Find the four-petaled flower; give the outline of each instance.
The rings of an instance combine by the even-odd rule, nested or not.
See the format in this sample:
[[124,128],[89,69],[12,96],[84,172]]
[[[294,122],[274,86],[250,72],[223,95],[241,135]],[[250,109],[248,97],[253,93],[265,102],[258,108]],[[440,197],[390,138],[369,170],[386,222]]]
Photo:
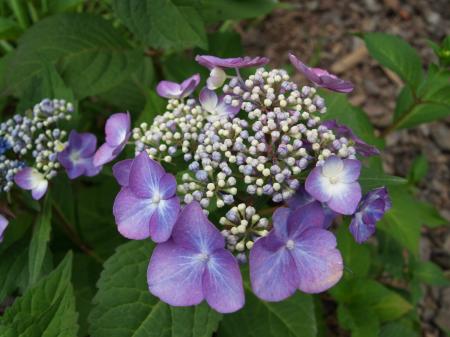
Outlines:
[[354,87],[352,83],[348,81],[341,79],[335,75],[330,73],[324,69],[318,68],[313,68],[309,67],[302,62],[295,56],[291,53],[289,53],[289,59],[292,65],[299,71],[304,74],[307,78],[318,86],[334,91],[344,93],[350,93]]
[[46,192],[48,187],[48,182],[45,178],[44,175],[37,171],[35,168],[26,167],[21,170],[14,176],[14,180],[17,185],[21,188],[27,190],[31,190],[33,199],[38,200],[42,198]]
[[210,113],[212,118],[232,118],[239,112],[240,108],[239,106],[235,107],[231,105],[224,102],[223,97],[219,98],[215,92],[206,88],[204,88],[200,93],[199,100],[203,109]]
[[199,74],[195,74],[182,82],[181,84],[175,82],[163,80],[164,81],[160,81],[156,89],[157,93],[162,97],[176,99],[182,99],[188,96],[193,92],[200,82],[200,78]]
[[279,208],[273,213],[273,228],[267,236],[256,241],[250,252],[249,266],[252,289],[257,296],[266,301],[280,301],[294,294],[297,289],[307,293],[317,293],[325,291],[338,282],[343,273],[343,261],[340,253],[336,248],[336,239],[332,233],[322,228],[324,217],[322,208],[317,201],[302,207],[299,207],[293,211],[285,207]]
[[361,164],[358,160],[348,159],[342,159],[336,156],[333,156],[326,159],[323,165],[315,167],[308,176],[305,183],[305,189],[309,194],[322,203],[326,203],[331,210],[341,214],[349,215],[354,213],[361,198],[361,188],[357,180],[360,174]]
[[165,172],[163,168],[156,162],[149,158],[148,154],[144,151],[139,154],[132,162],[126,161],[115,167],[114,173],[118,181],[122,187],[115,200],[113,208],[113,212],[120,233],[127,238],[140,240],[150,237],[156,242],[163,242],[169,239],[180,209],[180,203],[176,194],[176,181],[174,176]]
[[0,215],[0,242],[2,242],[3,241],[4,233],[7,227],[9,222],[7,218],[1,214]]
[[376,224],[391,207],[391,201],[385,187],[381,187],[370,191],[364,196],[360,203],[356,212],[353,216],[349,229],[357,243],[362,243],[369,239],[374,233]]
[[186,306],[198,304],[204,300],[213,308],[219,312],[224,313],[234,312],[243,307],[245,301],[243,288],[242,279],[237,261],[229,251],[225,249],[225,242],[223,237],[215,226],[210,222],[197,202],[191,202],[182,210],[174,227],[171,240],[157,245],[152,255],[148,269],[147,278],[150,292],[172,306]]
[[68,144],[64,150],[58,154],[58,160],[66,170],[67,174],[70,179],[74,179],[82,175],[90,176],[94,176],[98,174],[102,168],[101,166],[94,166],[93,161],[93,157],[96,151],[97,140],[94,134],[90,133],[79,133],[73,129],[69,136]]
[[117,113],[110,116],[107,121],[105,127],[105,132],[106,136],[105,142],[97,151],[94,156],[93,160],[94,166],[100,166],[114,160],[119,155],[126,145],[131,134],[130,130],[131,126],[130,113]]
[[354,142],[354,146],[357,152],[361,155],[367,157],[381,154],[380,153],[379,150],[373,146],[366,143],[363,140],[356,136],[350,128],[344,125],[340,124],[335,120],[327,120],[322,123],[322,125],[333,131],[337,137],[344,137]]

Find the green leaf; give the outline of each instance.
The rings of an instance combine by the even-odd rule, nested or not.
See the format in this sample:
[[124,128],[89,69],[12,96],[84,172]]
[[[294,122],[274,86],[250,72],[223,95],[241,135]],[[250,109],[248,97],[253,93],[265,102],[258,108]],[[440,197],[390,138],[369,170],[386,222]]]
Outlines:
[[131,336],[138,337],[143,336],[148,337],[155,336],[182,337],[186,336],[195,337],[209,337],[216,329],[221,315],[212,310],[204,303],[194,307],[172,307],[160,301],[149,293],[146,278],[146,273],[151,253],[154,245],[148,241],[133,241],[120,246],[112,257],[106,262],[98,284],[99,290],[93,301],[95,306],[90,315],[90,333],[92,337],[112,337]]
[[144,122],[150,125],[155,117],[165,112],[165,108],[168,102],[162,98],[153,90],[148,90],[147,100],[145,106],[137,122],[137,126]]
[[84,2],[84,0],[47,0],[48,13],[55,14],[63,12],[72,10],[76,7]]
[[397,36],[377,32],[375,33],[367,33],[363,35],[363,37],[369,52],[374,58],[384,66],[390,69],[399,75],[403,80],[414,88],[418,86],[423,77],[423,73],[421,61],[419,56],[415,49],[410,46],[405,40]]
[[422,154],[421,155],[415,158],[411,166],[410,170],[408,174],[408,181],[412,184],[416,184],[422,181],[425,177],[428,171],[428,162],[426,157]]
[[400,322],[393,322],[382,326],[379,336],[380,337],[418,337],[421,335],[416,331],[415,331],[409,326]]
[[207,40],[203,22],[197,10],[193,7],[176,5],[173,0],[113,0],[114,11],[130,30],[134,34],[146,45],[156,48],[172,49],[182,49],[197,46],[207,48]]
[[118,85],[132,72],[137,68],[138,61],[141,56],[139,50],[131,50],[126,40],[106,21],[97,16],[68,13],[49,17],[32,26],[19,40],[19,47],[8,60],[3,86],[3,93],[8,90],[19,96],[25,86],[29,85],[33,76],[39,75],[44,69],[40,60],[44,59],[48,62],[54,64],[58,62],[58,69],[68,86],[73,89],[76,97],[80,99],[87,96],[102,93]]
[[244,53],[241,41],[241,36],[235,32],[229,31],[224,32],[217,32],[213,33],[208,36],[208,46],[209,44],[208,52],[209,54],[224,58],[229,57],[234,57],[242,55]]
[[345,328],[351,330],[351,337],[378,337],[380,327],[380,323],[378,318],[374,310],[370,306],[363,304],[352,304],[348,305],[338,305],[338,316],[340,324]]
[[398,123],[397,128],[410,128],[416,126],[420,124],[426,123],[446,117],[450,115],[450,105],[446,104],[438,103],[427,103],[416,105],[406,117],[402,118],[400,123]]
[[58,337],[76,337],[78,329],[77,320],[77,314],[75,310],[75,300],[72,287],[70,283],[72,263],[72,255],[70,252],[66,257],[54,271],[39,281],[20,298],[17,299],[12,306],[8,308],[0,319],[0,336],[3,337]]
[[312,297],[298,292],[293,296],[281,302],[266,302],[259,299],[249,289],[246,293],[246,303],[244,308],[237,312],[229,315],[226,315],[219,326],[218,337],[232,337],[236,336],[257,337],[312,337],[316,336],[317,330]]
[[352,276],[357,277],[364,277],[368,274],[370,267],[370,248],[366,245],[361,245],[355,242],[354,238],[349,231],[348,227],[341,224],[338,231],[337,236],[338,244],[338,248],[341,253],[343,257],[345,268],[349,271]]
[[28,266],[27,262],[28,258],[28,244],[27,240],[22,240],[9,247],[9,248],[0,255],[0,303],[3,303],[6,296],[10,294],[22,285],[28,283],[28,272],[27,268]]
[[5,40],[12,40],[16,38],[22,33],[22,29],[21,28],[17,22],[13,20],[8,18],[0,17],[0,39]]
[[450,281],[444,274],[441,268],[435,264],[431,262],[427,261],[428,262],[420,262],[414,265],[413,269],[413,273],[416,278],[420,281],[427,284],[431,285],[442,286],[450,286]]
[[48,243],[50,239],[52,208],[50,193],[45,196],[43,211],[39,214],[31,241],[29,251],[28,263],[29,279],[29,285],[31,286],[35,284],[41,274],[41,270],[43,265]]
[[393,176],[387,174],[375,168],[369,164],[370,165],[362,168],[360,177],[358,179],[362,187],[365,192],[378,187],[385,186],[394,188],[398,186],[406,185],[407,180],[401,177]]

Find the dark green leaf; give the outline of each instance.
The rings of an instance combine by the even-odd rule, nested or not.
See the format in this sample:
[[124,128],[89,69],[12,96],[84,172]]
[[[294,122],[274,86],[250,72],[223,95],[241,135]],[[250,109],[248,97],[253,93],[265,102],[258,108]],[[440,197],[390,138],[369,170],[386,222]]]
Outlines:
[[167,101],[162,98],[158,96],[156,92],[152,90],[148,90],[147,100],[145,106],[137,122],[137,126],[144,122],[150,125],[155,117],[156,116],[164,113]]
[[8,18],[4,18],[0,17],[0,39],[5,40],[14,39],[18,37],[22,32],[21,28],[17,22],[13,20]]
[[379,336],[380,337],[418,337],[421,335],[416,331],[415,331],[409,326],[400,322],[393,322],[382,326]]
[[29,278],[29,285],[32,286],[36,283],[40,275],[47,249],[47,245],[50,239],[52,208],[52,200],[49,192],[45,197],[43,209],[37,219],[29,250],[28,264]]
[[146,278],[146,273],[151,253],[154,245],[148,241],[133,241],[119,247],[114,255],[106,262],[98,284],[99,290],[94,299],[94,308],[89,318],[90,324],[90,333],[92,337],[112,337],[133,336],[138,337],[142,336],[149,337],[153,336],[176,337],[210,337],[217,327],[221,315],[215,312],[204,303],[195,307],[172,307],[160,301],[149,293]]
[[19,288],[21,283],[28,284],[28,269],[27,271],[28,263],[28,244],[27,240],[23,240],[11,246],[5,251],[0,254],[0,303],[2,303],[7,295],[9,295],[18,288]]
[[223,337],[245,336],[248,337],[315,337],[317,332],[312,296],[298,293],[291,297],[281,302],[266,302],[259,299],[249,290],[246,293],[246,303],[244,308],[235,313],[225,316],[219,327],[218,336]]
[[439,286],[450,286],[450,279],[446,278],[441,268],[435,264],[431,262],[427,261],[428,262],[420,262],[414,265],[413,272],[415,277],[420,281],[427,284]]
[[428,162],[426,157],[423,154],[414,159],[408,175],[408,179],[411,184],[416,184],[422,181],[425,177],[428,171]]
[[380,326],[380,322],[374,310],[369,305],[361,304],[352,304],[348,305],[339,305],[338,310],[338,316],[340,324],[347,329],[351,330],[351,337],[378,337],[379,330]]
[[20,298],[16,300],[12,306],[8,308],[0,319],[0,337],[40,337],[44,336],[67,337],[76,337],[78,329],[77,320],[77,314],[75,310],[75,300],[72,287],[70,283],[72,263],[72,255],[70,252],[66,257],[54,271],[39,281]]
[[171,0],[115,0],[112,4],[117,15],[125,24],[130,30],[134,34],[146,45],[156,48],[168,48],[181,49],[196,46],[207,48],[207,41],[203,21],[195,8],[187,6],[178,6]]
[[367,33],[363,35],[367,47],[372,57],[373,57],[384,66],[395,72],[406,82],[414,88],[418,86],[423,77],[423,73],[421,61],[419,56],[415,49],[410,46],[405,40],[397,36],[377,32],[375,33]]

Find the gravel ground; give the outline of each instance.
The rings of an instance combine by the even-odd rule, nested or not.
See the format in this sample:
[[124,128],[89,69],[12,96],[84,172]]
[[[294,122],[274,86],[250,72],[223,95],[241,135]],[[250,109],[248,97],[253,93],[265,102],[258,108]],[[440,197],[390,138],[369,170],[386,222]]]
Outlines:
[[[352,103],[363,108],[378,131],[386,128],[390,123],[395,105],[395,98],[401,87],[401,80],[392,73],[381,68],[376,61],[369,57],[360,39],[351,35],[352,32],[371,31],[378,31],[396,34],[402,36],[418,50],[425,64],[436,60],[427,40],[440,41],[450,33],[450,2],[446,0],[364,0],[360,1],[340,0],[342,1],[324,0],[320,1],[289,1],[295,8],[277,10],[258,23],[244,24],[240,27],[246,49],[251,55],[262,55],[270,57],[275,65],[287,63],[287,52],[291,51],[309,63],[331,70],[354,83],[356,88],[350,96]],[[450,222],[450,119],[444,120],[409,130],[402,130],[389,135],[386,140],[386,148],[382,155],[385,167],[389,173],[402,176],[406,175],[414,158],[423,153],[429,162],[429,171],[420,188],[418,197],[435,205],[443,216]],[[429,337],[446,336],[439,328],[450,331],[450,288],[426,287],[426,295],[420,308],[424,336]],[[421,245],[423,258],[431,260],[450,273],[450,227],[431,230],[424,229]]]

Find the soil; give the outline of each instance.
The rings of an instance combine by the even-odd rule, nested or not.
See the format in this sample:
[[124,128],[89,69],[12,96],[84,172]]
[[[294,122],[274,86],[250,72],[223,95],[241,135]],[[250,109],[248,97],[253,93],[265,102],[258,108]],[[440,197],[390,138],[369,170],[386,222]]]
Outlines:
[[[287,52],[291,51],[309,64],[329,69],[355,84],[355,90],[349,97],[352,103],[363,108],[378,132],[385,129],[391,122],[395,105],[395,99],[402,85],[401,80],[394,74],[384,69],[373,59],[368,56],[362,41],[351,33],[378,31],[400,35],[416,48],[426,65],[437,61],[427,41],[440,42],[450,31],[450,4],[448,0],[372,0],[350,1],[323,0],[319,1],[289,1],[290,8],[276,10],[261,21],[241,24],[238,28],[242,34],[244,46],[249,55],[260,55],[269,57],[275,66],[287,63]],[[429,169],[426,178],[419,184],[418,197],[436,206],[444,218],[450,222],[450,118],[411,129],[398,131],[388,135],[382,156],[386,171],[393,175],[406,176],[414,159],[422,153],[427,158]],[[444,330],[450,331],[450,288],[425,287],[426,294],[419,308],[423,333],[427,337],[445,336]],[[431,230],[424,228],[421,245],[422,258],[438,264],[450,274],[450,226]]]

